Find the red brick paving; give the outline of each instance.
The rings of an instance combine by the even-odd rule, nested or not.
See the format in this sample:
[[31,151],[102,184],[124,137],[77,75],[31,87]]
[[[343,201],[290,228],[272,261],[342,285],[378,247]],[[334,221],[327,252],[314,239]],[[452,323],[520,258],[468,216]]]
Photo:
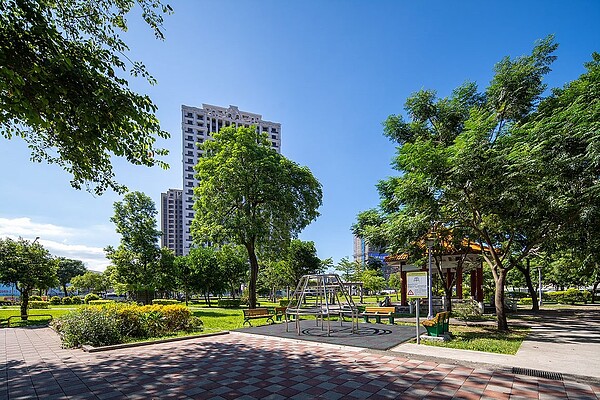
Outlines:
[[234,334],[90,354],[77,350],[61,349],[58,337],[51,329],[0,328],[0,399],[150,399],[154,398],[195,399],[363,399],[564,399],[599,399],[600,386],[574,382],[563,382],[510,374],[501,370],[496,371],[422,361],[346,348],[243,334]]

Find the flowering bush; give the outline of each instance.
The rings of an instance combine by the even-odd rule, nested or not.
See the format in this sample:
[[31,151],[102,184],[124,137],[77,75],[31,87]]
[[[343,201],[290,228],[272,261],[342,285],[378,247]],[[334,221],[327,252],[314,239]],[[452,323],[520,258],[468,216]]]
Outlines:
[[57,319],[53,323],[54,328],[60,333],[64,347],[75,347],[86,345],[98,346],[116,344],[138,339],[168,335],[183,331],[191,332],[201,330],[202,323],[200,319],[194,316],[187,307],[180,305],[151,305],[141,306],[134,304],[109,303],[98,305],[89,305]]

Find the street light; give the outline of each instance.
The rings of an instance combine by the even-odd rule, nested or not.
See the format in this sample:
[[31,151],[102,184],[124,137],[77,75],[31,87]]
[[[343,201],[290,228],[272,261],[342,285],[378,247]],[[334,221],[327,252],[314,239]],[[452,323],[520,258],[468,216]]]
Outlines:
[[540,308],[543,304],[542,295],[542,267],[540,266],[538,266],[538,281],[539,293],[538,304]]
[[432,294],[432,248],[434,244],[434,238],[431,236],[429,236],[426,241],[427,246],[428,250],[428,319],[434,318],[433,317]]
[[38,235],[32,243],[32,245],[36,243],[40,238]]

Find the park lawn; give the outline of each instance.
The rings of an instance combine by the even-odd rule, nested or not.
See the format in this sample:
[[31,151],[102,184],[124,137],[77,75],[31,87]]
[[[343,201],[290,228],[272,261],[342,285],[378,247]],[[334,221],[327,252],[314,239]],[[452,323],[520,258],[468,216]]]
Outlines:
[[[210,333],[219,332],[240,329],[244,327],[248,327],[248,325],[243,325],[244,318],[242,309],[237,309],[210,307],[200,307],[190,306],[193,315],[198,317],[203,321],[204,333]],[[252,326],[259,326],[266,325],[269,323],[264,319],[256,319],[251,321]],[[261,301],[261,306],[264,304]]]
[[[72,309],[58,308],[51,308],[47,309],[32,309],[28,310],[29,317],[27,323],[23,322],[18,318],[11,318],[11,326],[39,325],[48,323],[50,319],[49,317],[34,317],[38,314],[47,314],[52,315],[53,318],[57,318],[70,312]],[[0,326],[6,326],[7,324],[5,321],[8,317],[20,315],[20,309],[17,307],[6,308],[0,309]]]
[[497,327],[487,326],[456,326],[451,326],[452,339],[446,342],[434,340],[422,340],[421,343],[425,345],[486,352],[512,355],[516,354],[526,336],[529,332],[530,328],[524,327],[512,327],[510,331],[506,333],[497,331]]

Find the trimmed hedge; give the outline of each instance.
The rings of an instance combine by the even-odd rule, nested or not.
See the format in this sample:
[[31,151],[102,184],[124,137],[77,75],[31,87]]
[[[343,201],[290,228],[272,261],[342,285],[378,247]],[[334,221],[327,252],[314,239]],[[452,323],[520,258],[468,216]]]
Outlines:
[[61,298],[58,296],[53,296],[49,301],[50,304],[55,305],[60,305],[61,303]]
[[580,291],[574,288],[571,288],[565,291],[545,292],[542,298],[547,301],[556,302],[562,304],[567,304],[584,303],[586,304],[591,301],[591,292],[587,291]]
[[97,294],[91,293],[90,293],[86,295],[85,294],[84,301],[87,304],[89,304],[90,301],[95,300],[100,300],[100,298]]
[[115,302],[112,300],[108,300],[101,299],[97,300],[91,300],[87,303],[90,305],[97,305],[110,304]]
[[102,346],[127,342],[132,340],[163,336],[183,331],[190,332],[201,330],[202,322],[199,318],[195,317],[188,308],[182,305],[153,305],[139,306],[135,304],[112,303],[101,305],[92,305],[81,308],[53,321],[52,325],[61,335],[63,347],[78,347],[82,345]]
[[72,300],[72,304],[77,305],[82,304],[83,300],[78,296],[74,296],[73,298],[72,296],[71,302]]
[[63,297],[61,301],[62,304],[65,305],[69,305],[73,304],[73,301],[71,297]]
[[153,299],[151,304],[166,305],[181,304],[178,300],[172,299]]
[[239,299],[219,299],[218,302],[218,307],[223,308],[239,308],[241,305],[241,300]]
[[49,302],[45,301],[30,301],[29,300],[27,309],[48,309],[49,307]]
[[279,303],[280,307],[285,307],[289,306],[290,300],[288,299],[280,299]]
[[524,305],[532,305],[533,303],[533,302],[532,298],[528,297],[524,297],[519,300],[519,304]]

